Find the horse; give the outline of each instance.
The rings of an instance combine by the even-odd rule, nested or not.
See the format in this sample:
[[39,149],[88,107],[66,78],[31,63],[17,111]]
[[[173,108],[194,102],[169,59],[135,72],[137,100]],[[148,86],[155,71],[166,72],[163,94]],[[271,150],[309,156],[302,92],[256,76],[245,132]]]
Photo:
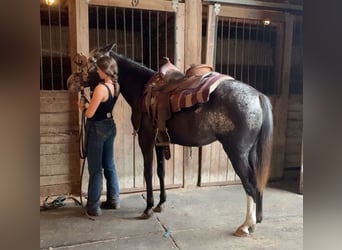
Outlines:
[[[197,147],[209,144],[218,140],[222,145],[225,152],[229,158],[236,173],[239,177],[247,197],[247,209],[245,221],[238,227],[233,235],[240,237],[247,236],[254,232],[256,223],[261,223],[263,217],[262,208],[262,202],[263,192],[267,184],[269,173],[272,148],[273,128],[273,122],[272,107],[268,97],[246,83],[231,78],[223,80],[211,94],[208,101],[173,113],[170,119],[165,122],[170,137],[171,143],[191,147]],[[96,85],[100,80],[95,67],[96,60],[101,56],[108,55],[114,58],[117,62],[119,73],[118,81],[120,85],[121,93],[132,109],[132,123],[138,135],[138,142],[143,156],[147,198],[146,207],[140,218],[145,219],[149,218],[153,212],[161,212],[166,199],[164,179],[165,174],[163,148],[155,143],[156,129],[148,114],[140,110],[142,97],[148,82],[157,72],[114,51],[112,44],[93,50],[89,56],[86,82],[87,86]],[[152,174],[153,150],[155,150],[157,161],[157,170],[160,186],[160,201],[154,209],[154,201],[152,183],[153,172]],[[76,79],[71,75],[68,80]]]

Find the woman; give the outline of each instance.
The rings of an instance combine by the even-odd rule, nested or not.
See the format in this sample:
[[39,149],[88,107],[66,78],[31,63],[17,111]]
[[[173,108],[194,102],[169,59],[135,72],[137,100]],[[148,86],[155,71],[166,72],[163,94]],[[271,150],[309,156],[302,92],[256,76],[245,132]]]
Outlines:
[[[98,216],[102,214],[101,209],[116,209],[120,207],[118,179],[113,157],[113,145],[116,134],[116,127],[112,115],[112,110],[119,94],[118,73],[117,63],[113,58],[105,56],[97,60],[96,64],[98,76],[104,81],[96,85],[89,104],[84,114],[87,118],[86,129],[86,144],[89,176],[88,191],[88,196],[86,208],[87,213],[92,216]],[[103,168],[107,189],[107,197],[106,201],[100,204],[100,200],[102,189],[102,168]],[[85,104],[79,103],[80,109],[83,110]]]

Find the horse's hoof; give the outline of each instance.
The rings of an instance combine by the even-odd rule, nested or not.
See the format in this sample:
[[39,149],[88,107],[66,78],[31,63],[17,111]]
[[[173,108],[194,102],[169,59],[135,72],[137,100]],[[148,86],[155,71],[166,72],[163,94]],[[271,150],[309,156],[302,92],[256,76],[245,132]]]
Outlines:
[[233,235],[237,237],[245,237],[249,236],[249,233],[247,233],[240,228],[238,229],[237,229],[235,233]]
[[157,205],[154,209],[153,207],[153,212],[160,213],[161,213],[163,209],[162,206]]
[[145,219],[143,220],[148,219],[152,216],[152,213],[147,213],[143,212],[138,218],[139,219]]
[[249,227],[248,230],[250,234],[254,232],[255,230],[255,225],[253,225]]

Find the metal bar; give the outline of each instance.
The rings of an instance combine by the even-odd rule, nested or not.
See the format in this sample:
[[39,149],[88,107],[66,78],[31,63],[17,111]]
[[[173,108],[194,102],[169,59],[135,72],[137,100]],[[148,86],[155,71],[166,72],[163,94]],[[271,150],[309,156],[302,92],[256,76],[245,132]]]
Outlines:
[[237,36],[238,30],[237,32],[238,27],[238,23],[236,20],[235,23],[236,21],[235,26],[235,44],[234,48],[235,46],[234,51],[234,78],[236,78],[236,66],[237,50]]
[[[163,12],[165,13],[165,56],[168,57],[168,53],[166,52],[168,52],[167,47],[168,41],[167,37],[168,39],[167,32],[167,26],[168,28],[167,22],[168,18],[167,17],[168,13],[167,12]],[[173,61],[175,62],[174,59]]]
[[125,8],[123,8],[123,21],[124,37],[124,55],[127,56],[127,46],[126,31],[126,21]]
[[48,6],[49,23],[49,37],[50,41],[49,39],[50,45],[49,43],[50,47],[50,62],[51,78],[51,88],[53,91],[54,87],[53,70],[53,66],[52,53],[52,41],[51,24],[51,17],[50,6]]
[[149,10],[148,14],[149,12],[149,66],[151,69],[151,11]]
[[[271,84],[270,75],[271,67],[273,67],[273,64],[271,63],[270,62],[267,66],[267,87],[266,94],[271,94],[272,90],[271,92]],[[272,55],[273,55],[273,50],[271,38],[272,38],[271,31],[272,30],[270,26],[269,25],[268,32],[268,40],[271,50]],[[272,56],[270,57],[272,58]]]
[[240,76],[240,80],[243,81],[243,75],[244,59],[244,48],[245,40],[244,36],[245,32],[245,19],[243,19],[242,35],[242,39],[241,52],[241,65]]
[[251,38],[251,26],[252,26],[250,22],[249,24],[249,28],[248,43],[249,41],[248,46],[248,53],[246,53],[248,57],[247,64],[247,83],[250,84],[250,61],[251,57],[250,54]]
[[40,88],[42,90],[44,89],[43,84],[44,79],[43,76],[44,78],[43,69],[43,63],[42,48],[42,34],[41,27],[42,27],[40,24],[40,85],[41,83]]
[[[266,65],[265,60],[266,62],[266,54],[267,50],[265,51],[263,50],[261,54],[261,62],[262,66],[261,75],[260,85],[261,84],[260,89],[263,93],[264,91],[264,70]],[[264,47],[268,44],[265,44],[265,31],[266,27],[267,26],[263,25],[262,36],[262,43],[264,46]]]
[[230,36],[231,22],[231,18],[228,18],[228,28],[227,41],[228,39],[227,46],[228,46],[227,53],[227,75],[231,74],[229,72],[230,56]]
[[117,38],[117,14],[116,10],[118,9],[114,8],[114,23],[115,21],[114,25],[114,29],[115,41],[116,46],[115,47],[117,52],[118,47]]
[[143,23],[142,10],[140,10],[140,28],[141,32],[140,30],[141,38],[141,51],[140,49],[141,55],[141,63],[144,64],[144,54],[143,43],[144,45],[143,36]]
[[256,89],[257,87],[257,63],[258,65],[257,58],[259,57],[257,57],[259,49],[258,51],[258,28],[256,25],[255,29],[256,33],[255,44],[255,49],[253,54],[255,55],[254,66],[254,83],[253,85]]
[[108,7],[105,7],[105,32],[106,42],[106,46],[108,43],[108,15],[107,10],[108,12]]
[[136,59],[134,57],[134,10],[132,7],[131,11],[132,9],[131,22],[131,41],[132,39],[131,45],[132,43],[131,47],[132,53],[131,51],[131,56],[132,60]]
[[59,17],[59,45],[60,59],[60,63],[61,79],[61,89],[65,89],[63,85],[64,80],[63,79],[63,68],[62,51],[62,39],[61,22],[61,7],[60,9],[61,5],[59,1],[58,5]]
[[224,73],[221,71],[223,70],[222,66],[223,62],[223,45],[224,37],[223,35],[224,19],[221,19],[221,37],[220,52],[220,60],[221,58],[220,67],[220,73]]
[[156,14],[157,30],[157,36],[156,40],[157,46],[157,54],[156,52],[157,59],[156,57],[157,61],[156,68],[157,70],[159,66],[159,11],[157,11]]
[[97,28],[97,48],[99,48],[100,47],[99,42],[99,17],[98,10],[98,6],[96,6],[96,14]]

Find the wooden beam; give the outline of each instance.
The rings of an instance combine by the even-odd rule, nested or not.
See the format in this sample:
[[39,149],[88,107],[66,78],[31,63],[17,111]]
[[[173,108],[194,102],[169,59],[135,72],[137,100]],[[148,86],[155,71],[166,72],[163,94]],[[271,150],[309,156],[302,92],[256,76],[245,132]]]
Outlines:
[[225,6],[221,5],[219,16],[227,16],[235,18],[247,19],[258,20],[270,20],[272,24],[272,22],[283,22],[285,21],[284,17],[284,13],[283,13],[279,11],[268,10],[252,9],[234,6]]
[[185,69],[189,68],[189,65],[194,64],[201,64],[201,58],[202,24],[202,5],[201,1],[195,0],[185,0],[185,56]]
[[69,8],[68,7],[69,13],[69,25],[70,43],[69,41],[70,49],[70,54],[72,71],[76,73],[77,67],[73,62],[73,57],[78,53],[82,53],[87,56],[89,52],[89,37],[88,18],[89,20],[88,13],[88,6],[87,1],[83,0],[69,0],[68,4]]
[[[185,0],[185,26],[184,55],[185,71],[192,64],[201,64],[201,53],[202,31],[202,2],[197,0]],[[184,187],[194,187],[197,185],[199,174],[199,151],[198,147],[183,147],[184,159]]]
[[203,3],[214,3],[219,2],[223,4],[234,4],[244,6],[258,7],[265,8],[271,8],[275,9],[286,10],[303,11],[303,5],[301,4],[280,3],[271,2],[267,1],[245,0],[241,1],[242,0],[219,0],[221,1],[213,0],[203,0]]
[[137,5],[135,6],[132,5],[132,1],[130,0],[118,0],[114,1],[110,0],[89,0],[89,5],[111,6],[116,7],[128,8],[137,9],[153,10],[160,11],[166,11],[173,12],[172,2],[171,1],[159,0],[152,0],[154,1],[148,0],[139,0]]

